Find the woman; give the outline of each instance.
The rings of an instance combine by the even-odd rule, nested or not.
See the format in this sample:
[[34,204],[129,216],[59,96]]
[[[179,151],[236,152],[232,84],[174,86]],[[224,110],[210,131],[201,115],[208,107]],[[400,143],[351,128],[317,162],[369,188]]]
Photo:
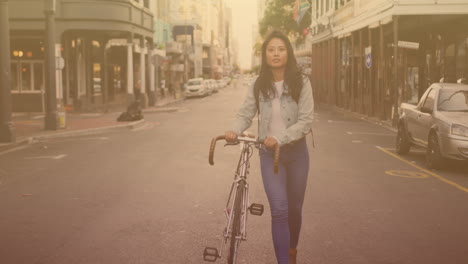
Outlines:
[[[297,248],[302,219],[302,209],[309,168],[309,157],[305,137],[311,130],[314,106],[310,81],[303,76],[296,62],[291,44],[287,36],[278,31],[273,31],[266,39],[262,46],[262,63],[259,76],[250,89],[246,98],[240,109],[233,129],[225,133],[226,140],[230,142],[236,141],[238,135],[242,134],[251,124],[254,116],[259,112],[259,139],[263,140],[267,150],[260,150],[260,156],[261,170],[264,187],[270,204],[272,220],[272,235],[275,252],[278,264],[296,264]],[[273,170],[274,148],[278,143],[280,147],[280,159],[279,170],[276,175]]]

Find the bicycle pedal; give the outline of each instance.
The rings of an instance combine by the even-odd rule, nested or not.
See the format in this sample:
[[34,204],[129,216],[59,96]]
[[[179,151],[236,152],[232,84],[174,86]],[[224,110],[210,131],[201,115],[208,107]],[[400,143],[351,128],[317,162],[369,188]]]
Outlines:
[[254,203],[249,207],[249,210],[252,215],[256,215],[259,216],[263,215],[264,210],[264,206],[262,204],[258,204]]
[[205,247],[203,255],[204,261],[212,262],[216,262],[217,259],[220,258],[219,253],[217,248]]

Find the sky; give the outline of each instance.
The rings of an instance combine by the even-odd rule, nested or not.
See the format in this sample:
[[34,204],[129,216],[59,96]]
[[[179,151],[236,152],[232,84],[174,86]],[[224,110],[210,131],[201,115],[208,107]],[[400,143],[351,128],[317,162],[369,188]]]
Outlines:
[[253,25],[258,23],[257,16],[257,0],[226,0],[226,2],[232,9],[233,36],[237,41],[239,48],[238,60],[240,65],[239,66],[243,69],[250,69],[251,64],[252,48],[253,44],[252,39],[252,29]]

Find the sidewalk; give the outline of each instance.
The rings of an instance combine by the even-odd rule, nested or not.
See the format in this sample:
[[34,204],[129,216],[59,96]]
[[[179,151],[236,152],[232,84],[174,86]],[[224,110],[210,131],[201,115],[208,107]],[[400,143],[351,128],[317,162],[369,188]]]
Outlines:
[[[118,122],[117,118],[122,112],[115,112],[111,113],[66,113],[66,128],[53,131],[48,131],[44,130],[44,113],[14,113],[12,117],[15,129],[16,142],[10,143],[0,143],[0,152],[7,151],[21,145],[29,144],[41,139],[87,135],[95,134],[110,131],[130,129],[143,125],[146,120],[142,120],[131,122]],[[143,115],[148,114],[162,112],[172,112],[177,111],[177,104],[181,103],[183,99],[164,98],[158,101],[155,107],[149,107],[143,110]]]
[[372,117],[362,114],[356,112],[352,112],[349,110],[337,107],[337,106],[319,103],[319,108],[328,109],[335,112],[341,113],[346,116],[351,117],[356,119],[360,119],[365,121],[371,123],[381,126],[394,132],[397,132],[396,128],[392,126],[392,121],[390,120],[380,120],[380,119],[376,117]]

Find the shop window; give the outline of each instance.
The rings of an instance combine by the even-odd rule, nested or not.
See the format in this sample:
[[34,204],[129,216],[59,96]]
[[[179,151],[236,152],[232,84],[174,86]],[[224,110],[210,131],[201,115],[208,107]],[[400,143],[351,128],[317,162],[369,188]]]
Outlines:
[[456,65],[456,79],[466,78],[467,66],[466,47],[467,49],[465,39],[464,39],[459,42],[457,46]]
[[102,89],[101,88],[102,85],[101,80],[101,64],[97,63],[94,63],[93,66],[93,93],[96,94],[100,94]]
[[38,61],[20,61],[11,63],[11,91],[18,93],[32,93],[39,92],[43,91],[44,85],[44,73],[43,69],[44,65],[42,62]]
[[319,7],[318,9],[319,5],[319,0],[316,0],[315,2],[315,6],[316,18],[319,18]]
[[36,63],[34,64],[33,65],[33,69],[34,83],[33,87],[34,91],[44,91],[44,65],[41,63]]
[[115,65],[113,67],[113,78],[114,88],[121,92],[122,88],[123,88],[122,83],[122,75],[121,66]]
[[11,66],[11,90],[17,92],[19,91],[19,84],[17,76],[18,70],[18,64],[14,63],[12,63]]
[[324,0],[321,0],[320,7],[320,15],[323,16],[324,12]]
[[92,58],[94,63],[102,62],[103,60],[103,52],[101,47],[101,43],[98,41],[92,41]]
[[31,70],[31,66],[28,62],[28,64],[21,64],[21,91],[30,91],[32,90],[32,86],[31,79],[32,81],[31,74],[32,76]]
[[418,103],[419,95],[418,96],[419,90],[419,67],[407,67],[407,78],[406,82],[407,84],[404,95],[404,101],[415,105]]
[[456,65],[455,67],[456,62],[455,53],[456,49],[455,42],[451,44],[447,45],[445,52],[444,73],[443,71],[444,82],[450,83],[454,83],[456,80],[456,75],[455,70],[456,72]]

